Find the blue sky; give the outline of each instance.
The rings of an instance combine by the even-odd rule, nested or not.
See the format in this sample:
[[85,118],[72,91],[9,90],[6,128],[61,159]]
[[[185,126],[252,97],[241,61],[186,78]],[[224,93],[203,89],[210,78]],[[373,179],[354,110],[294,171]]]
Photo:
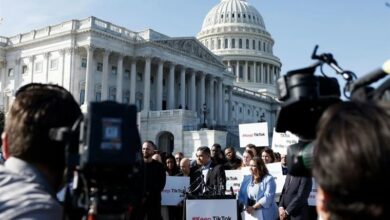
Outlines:
[[[256,7],[263,17],[267,28],[276,42],[274,48],[274,54],[282,60],[282,72],[306,66],[314,62],[309,58],[316,43],[320,45],[319,52],[332,52],[342,68],[353,71],[360,76],[380,66],[385,60],[390,59],[390,8],[385,6],[386,0],[326,0],[321,1],[309,0],[247,0],[250,4]],[[195,36],[200,30],[205,16],[211,8],[220,2],[220,0],[72,0],[0,0],[0,17],[4,17],[0,25],[0,35],[8,37],[50,25],[73,19],[82,19],[90,16],[94,16],[135,31],[151,28],[171,37],[190,36]],[[327,69],[330,76],[335,73]]]

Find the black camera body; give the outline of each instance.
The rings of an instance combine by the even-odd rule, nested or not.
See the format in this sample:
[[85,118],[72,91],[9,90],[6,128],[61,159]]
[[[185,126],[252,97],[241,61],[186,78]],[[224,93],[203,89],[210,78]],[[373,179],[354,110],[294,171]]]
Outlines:
[[67,162],[67,183],[72,186],[68,187],[65,198],[65,211],[68,219],[79,219],[83,216],[97,216],[100,218],[129,219],[136,219],[132,213],[133,210],[140,206],[142,198],[144,194],[144,169],[141,148],[141,142],[137,126],[137,114],[136,107],[132,105],[121,104],[111,101],[105,101],[103,102],[93,102],[89,104],[87,113],[84,118],[77,121],[72,128],[65,129],[61,128],[56,130],[58,139],[64,139],[68,144],[66,152]]
[[[277,113],[276,128],[274,129],[278,132],[284,132],[289,131],[298,136],[301,141],[296,144],[289,146],[287,156],[287,162],[289,173],[298,176],[311,176],[310,169],[306,169],[306,164],[311,164],[312,148],[305,149],[307,145],[311,140],[315,140],[317,123],[326,108],[333,104],[341,101],[340,96],[340,88],[336,78],[320,76],[315,76],[316,66],[291,71],[277,80],[279,95],[279,100],[282,101]],[[303,143],[302,140],[308,140]]]
[[[108,182],[115,181],[115,177],[119,177],[124,173],[132,172],[134,165],[142,162],[141,153],[141,142],[136,123],[137,117],[136,106],[120,104],[108,101],[109,102],[94,102],[90,103],[86,119],[81,123],[80,144],[79,148],[80,152],[80,168],[88,179],[104,179]],[[114,177],[113,179],[108,177]]]
[[[276,128],[276,132],[284,132],[289,131],[298,136],[301,140],[296,144],[289,146],[287,150],[287,159],[288,171],[291,175],[298,176],[311,176],[311,167],[314,147],[312,142],[316,137],[317,124],[324,111],[330,106],[341,101],[340,87],[336,78],[326,76],[322,71],[322,67],[325,63],[335,70],[337,74],[341,75],[346,82],[344,89],[344,95],[348,98],[361,101],[382,99],[390,87],[390,81],[389,79],[382,84],[375,90],[370,84],[376,82],[390,74],[390,60],[386,62],[382,68],[366,75],[358,80],[354,73],[350,71],[344,71],[338,65],[332,54],[326,53],[319,55],[315,54],[319,46],[316,46],[312,55],[312,59],[319,60],[314,64],[306,68],[291,71],[277,80],[277,87],[279,94],[280,106],[277,113]],[[316,67],[321,67],[322,76],[315,76]]]
[[336,78],[317,76],[314,75],[315,67],[306,68],[287,72],[288,73],[277,80],[277,84],[279,93],[279,99],[281,103],[277,113],[276,132],[284,132],[289,131],[304,139],[310,140],[315,138],[315,130],[317,122],[325,109],[332,104],[341,101],[340,96],[340,88]]

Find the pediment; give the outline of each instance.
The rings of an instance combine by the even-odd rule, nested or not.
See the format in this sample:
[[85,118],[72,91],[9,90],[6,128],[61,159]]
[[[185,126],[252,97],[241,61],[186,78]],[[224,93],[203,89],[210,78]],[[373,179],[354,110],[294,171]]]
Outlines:
[[209,50],[195,38],[170,38],[172,39],[157,40],[153,41],[159,43],[179,51],[183,52],[188,55],[193,56],[208,62],[211,62],[217,65],[224,65],[222,61],[215,56],[217,55],[214,54]]

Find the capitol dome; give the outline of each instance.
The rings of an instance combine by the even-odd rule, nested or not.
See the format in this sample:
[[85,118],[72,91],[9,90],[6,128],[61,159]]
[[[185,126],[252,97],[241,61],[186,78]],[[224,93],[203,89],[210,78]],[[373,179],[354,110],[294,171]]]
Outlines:
[[201,30],[197,36],[198,40],[212,52],[221,57],[226,66],[233,72],[236,77],[235,84],[236,86],[258,92],[267,93],[274,95],[276,94],[276,80],[280,74],[281,63],[278,57],[273,55],[273,51],[274,41],[269,32],[267,30],[263,18],[257,9],[249,4],[247,0],[222,0],[209,11],[204,20]]
[[248,4],[246,0],[221,0],[220,4],[216,5],[207,15],[204,20],[202,27],[202,32],[216,27],[222,27],[237,24],[241,26],[245,26],[254,28],[258,28],[265,31],[265,27],[263,19],[259,12],[252,6]]

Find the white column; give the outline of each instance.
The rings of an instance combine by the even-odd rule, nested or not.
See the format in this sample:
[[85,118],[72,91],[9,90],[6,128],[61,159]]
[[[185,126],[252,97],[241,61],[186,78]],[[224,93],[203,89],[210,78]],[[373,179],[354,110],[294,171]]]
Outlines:
[[244,82],[248,82],[248,61],[245,61],[244,77]]
[[160,60],[158,64],[157,78],[156,85],[157,83],[156,95],[157,99],[156,100],[156,110],[158,111],[162,110],[162,105],[163,87],[163,67],[164,61]]
[[218,120],[219,124],[222,124],[223,120],[223,98],[224,100],[223,91],[223,86],[222,81],[224,80],[220,79],[218,81],[218,97],[217,101],[218,105]]
[[66,50],[63,49],[59,50],[60,57],[59,66],[59,67],[61,78],[61,86],[65,87],[64,82],[65,84],[65,70],[64,72],[65,64],[65,51]]
[[17,58],[15,62],[16,66],[15,64],[14,73],[14,87],[15,91],[20,87],[21,69],[22,58]]
[[150,109],[150,87],[151,69],[151,57],[147,57],[145,58],[144,77],[144,85],[143,104],[143,111],[149,111]]
[[252,76],[254,77],[251,77],[252,81],[256,83],[257,79],[256,63],[254,60],[253,62],[253,67]]
[[261,76],[261,82],[265,84],[266,83],[265,78],[265,70],[264,63],[261,63],[261,74],[262,78]]
[[175,66],[172,62],[170,65],[169,75],[168,92],[168,108],[166,109],[175,109],[174,98],[175,79]]
[[205,105],[205,74],[203,73],[201,73],[200,82],[200,101],[199,105],[202,109],[203,105],[204,103]]
[[186,86],[185,73],[185,69],[186,68],[182,67],[181,72],[181,77],[180,81],[181,89],[180,93],[181,99],[180,104],[183,110],[184,109],[185,109],[186,104],[185,100],[186,96],[185,92],[186,90]]
[[210,79],[209,86],[210,90],[209,99],[209,119],[211,124],[214,119],[214,111],[215,113],[214,105],[215,107],[214,98],[214,79],[212,76]]
[[44,82],[47,83],[48,83],[49,66],[49,61],[50,53],[44,53],[43,71],[44,75],[45,73],[45,78]]
[[239,73],[240,69],[240,63],[237,59],[236,70],[236,82],[239,82],[240,78],[239,80],[240,76],[240,71]]
[[33,77],[34,75],[34,62],[35,56],[30,56],[29,58],[29,62],[28,66],[30,81],[32,83],[34,79]]
[[88,105],[88,104],[91,100],[93,96],[93,90],[94,86],[93,77],[93,56],[94,50],[95,48],[91,46],[87,46],[86,48],[87,52],[87,58],[86,75],[85,88],[84,105]]
[[69,91],[71,91],[71,93],[75,95],[78,94],[78,91],[76,90],[76,86],[79,82],[77,77],[75,76],[76,54],[75,48],[71,47],[71,48],[66,49],[66,52],[69,54],[70,60],[69,75]]
[[130,93],[130,103],[133,104],[135,103],[136,87],[136,60],[132,60],[131,62],[131,66],[130,87],[131,92]]
[[268,84],[272,83],[271,82],[271,69],[270,65],[267,65],[267,69],[268,79]]
[[196,111],[196,72],[193,70],[192,69],[191,76],[191,86],[190,84],[191,88],[191,109],[192,111]]
[[233,91],[232,87],[228,87],[228,100],[229,98],[228,103],[228,121],[231,121],[232,119],[232,89]]
[[123,56],[124,55],[120,54],[118,56],[117,67],[118,65],[117,74],[117,78],[116,100],[117,102],[121,103],[123,102],[122,98],[123,94],[123,60]]
[[109,66],[109,56],[111,52],[112,51],[106,50],[104,51],[103,60],[103,66],[102,79],[101,86],[102,84],[101,95],[101,101],[108,100],[108,84]]

